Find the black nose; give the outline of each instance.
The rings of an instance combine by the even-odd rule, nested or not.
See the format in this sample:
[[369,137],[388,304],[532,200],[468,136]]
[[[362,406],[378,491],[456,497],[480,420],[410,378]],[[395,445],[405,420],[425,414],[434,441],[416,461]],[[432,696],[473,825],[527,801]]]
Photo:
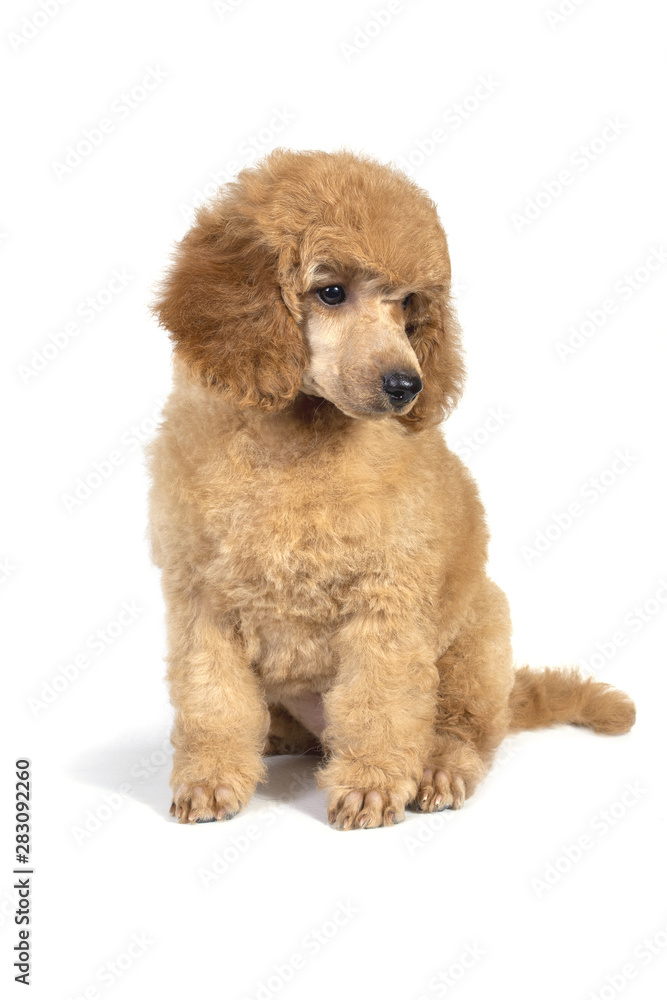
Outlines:
[[401,372],[397,372],[383,376],[383,387],[389,398],[390,402],[393,407],[399,408],[411,402],[422,389],[423,385],[421,378],[416,375],[411,375]]

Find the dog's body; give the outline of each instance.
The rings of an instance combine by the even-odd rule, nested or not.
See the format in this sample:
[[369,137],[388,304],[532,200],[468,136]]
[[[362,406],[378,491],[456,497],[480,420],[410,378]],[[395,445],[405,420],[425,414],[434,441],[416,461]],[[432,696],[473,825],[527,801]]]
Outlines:
[[[485,574],[487,530],[475,484],[440,434],[439,422],[457,398],[462,378],[457,329],[449,304],[449,258],[432,203],[401,174],[351,155],[277,153],[203,212],[183,243],[157,311],[176,342],[175,385],[153,453],[152,531],[154,558],[161,567],[169,621],[169,675],[176,714],[172,810],[182,822],[226,818],[246,803],[264,772],[262,754],[322,749],[326,758],[318,779],[328,792],[331,821],[340,828],[388,825],[400,819],[408,802],[426,810],[461,806],[483,776],[507,731],[568,720],[606,732],[624,732],[632,725],[635,710],[627,696],[566,671],[513,672],[507,600]],[[401,205],[410,213],[401,226]]]

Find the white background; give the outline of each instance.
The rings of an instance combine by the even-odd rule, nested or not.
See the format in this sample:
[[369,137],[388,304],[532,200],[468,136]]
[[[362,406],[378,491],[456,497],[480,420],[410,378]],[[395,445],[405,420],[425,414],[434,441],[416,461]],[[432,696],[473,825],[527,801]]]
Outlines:
[[[3,275],[3,430],[2,609],[5,623],[0,900],[3,979],[13,977],[13,761],[27,755],[33,767],[33,998],[256,997],[519,998],[658,998],[666,979],[664,637],[667,567],[664,529],[665,265],[664,14],[657,2],[564,2],[560,21],[543,2],[402,2],[373,22],[386,3],[238,0],[233,4],[73,0],[46,18],[35,1],[3,5],[3,200],[0,253]],[[335,149],[344,146],[405,163],[437,202],[449,239],[469,372],[468,391],[444,432],[451,444],[467,448],[493,530],[490,571],[511,597],[517,658],[535,665],[582,662],[636,698],[639,720],[631,735],[613,739],[566,727],[516,737],[465,810],[429,819],[412,814],[398,828],[342,834],[329,829],[309,760],[275,759],[270,780],[242,815],[225,825],[179,826],[169,816],[164,616],[158,574],[148,561],[143,447],[170,383],[169,341],[148,313],[153,290],[205,184],[275,146]],[[614,308],[564,360],[556,350],[609,299]],[[79,503],[66,501],[113,451],[119,464]],[[106,118],[110,129],[90,151],[82,140]],[[540,554],[526,552],[551,524]],[[84,302],[91,295],[99,312],[89,323]],[[563,514],[573,502],[581,512],[568,526]],[[559,191],[556,178],[565,169],[572,180]],[[99,628],[110,642],[92,649]]]

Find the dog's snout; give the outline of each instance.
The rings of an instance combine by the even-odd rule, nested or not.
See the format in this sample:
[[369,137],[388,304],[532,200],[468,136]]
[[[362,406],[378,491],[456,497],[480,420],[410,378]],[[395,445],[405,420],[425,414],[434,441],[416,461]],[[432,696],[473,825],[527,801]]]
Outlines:
[[391,405],[397,408],[401,407],[411,402],[422,389],[423,385],[421,378],[416,375],[412,375],[402,372],[396,372],[383,376],[383,388],[389,398]]

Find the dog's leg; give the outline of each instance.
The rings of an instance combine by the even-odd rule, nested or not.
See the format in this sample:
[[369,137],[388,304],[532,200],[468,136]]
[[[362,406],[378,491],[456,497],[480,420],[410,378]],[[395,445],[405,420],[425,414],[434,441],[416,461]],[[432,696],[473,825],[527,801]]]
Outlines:
[[269,714],[256,677],[250,667],[241,639],[231,624],[225,627],[204,604],[165,587],[168,604],[169,662],[168,675],[172,700],[176,713],[172,736],[174,759],[171,781],[173,796],[171,811],[181,822],[203,822],[230,818],[246,804],[265,772],[261,754],[269,727]]
[[460,809],[489,768],[496,750],[507,733],[509,726],[509,696],[513,682],[510,617],[505,596],[494,584],[486,581],[480,590],[467,623],[457,638],[437,662],[439,677],[434,741],[425,763],[423,775],[412,806],[421,811],[437,811],[447,808]]
[[339,829],[366,828],[392,825],[404,819],[404,807],[415,795],[425,759],[431,745],[438,676],[435,667],[436,648],[413,623],[389,619],[387,614],[370,612],[347,623],[336,635],[336,650],[340,664],[337,684],[323,697],[327,725],[323,737],[328,755],[326,764],[318,776],[318,782],[327,792],[329,821]]

